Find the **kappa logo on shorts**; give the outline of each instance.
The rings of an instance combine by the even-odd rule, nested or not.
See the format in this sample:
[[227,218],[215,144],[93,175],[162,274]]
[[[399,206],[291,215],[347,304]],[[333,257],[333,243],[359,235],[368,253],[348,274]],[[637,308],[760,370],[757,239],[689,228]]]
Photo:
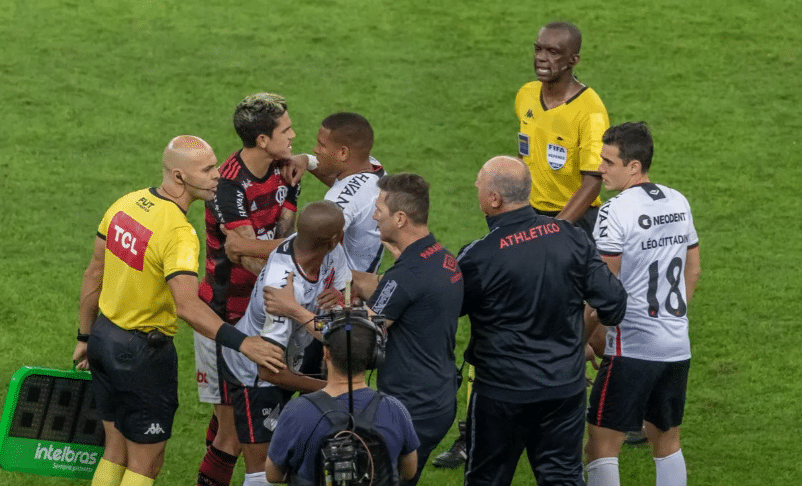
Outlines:
[[395,280],[389,280],[385,285],[382,291],[372,309],[376,313],[382,313],[383,309],[387,304],[392,296],[398,285]]
[[159,423],[151,423],[150,428],[146,431],[144,433],[145,435],[149,435],[162,434],[166,432],[162,429],[162,428]]

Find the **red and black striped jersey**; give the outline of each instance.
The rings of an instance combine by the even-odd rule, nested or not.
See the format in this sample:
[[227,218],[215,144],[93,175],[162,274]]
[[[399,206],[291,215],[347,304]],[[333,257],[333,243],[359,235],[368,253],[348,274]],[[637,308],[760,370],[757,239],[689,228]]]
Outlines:
[[251,173],[241,159],[240,151],[236,151],[219,168],[220,178],[214,199],[206,203],[205,219],[206,227],[206,248],[205,277],[200,286],[199,295],[226,322],[236,323],[246,310],[252,289],[257,277],[241,266],[233,264],[227,257],[224,250],[225,236],[219,228],[220,223],[227,229],[232,229],[245,225],[251,225],[258,239],[274,239],[276,227],[283,209],[297,211],[297,199],[300,192],[300,183],[293,188],[281,177],[277,162],[272,163],[264,177],[258,178]]

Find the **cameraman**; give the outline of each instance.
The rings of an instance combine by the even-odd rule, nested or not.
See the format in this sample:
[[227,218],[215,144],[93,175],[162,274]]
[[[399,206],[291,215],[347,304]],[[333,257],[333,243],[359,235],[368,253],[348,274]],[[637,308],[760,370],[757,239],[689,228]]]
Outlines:
[[[329,423],[315,405],[307,398],[299,397],[290,401],[280,416],[272,437],[265,466],[267,478],[271,483],[315,484],[315,462],[323,440],[329,431]],[[417,467],[417,450],[419,442],[407,409],[397,399],[386,395],[379,404],[374,420],[374,427],[383,438],[393,464],[392,470],[398,469],[401,479],[410,479],[415,475]],[[365,370],[373,355],[377,340],[373,330],[353,324],[351,334],[351,368],[354,408],[357,412],[363,410],[371,401],[377,392],[368,387],[365,382]],[[348,407],[348,389],[346,333],[341,326],[326,336],[323,357],[328,380],[322,391],[337,399],[344,414]]]

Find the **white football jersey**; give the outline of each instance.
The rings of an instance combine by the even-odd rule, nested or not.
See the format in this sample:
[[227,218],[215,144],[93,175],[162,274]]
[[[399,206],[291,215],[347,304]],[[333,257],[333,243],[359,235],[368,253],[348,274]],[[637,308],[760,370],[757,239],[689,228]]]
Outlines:
[[372,218],[375,208],[375,202],[380,192],[378,187],[377,182],[385,173],[378,161],[371,156],[371,162],[374,166],[375,171],[353,174],[335,182],[326,194],[324,199],[336,203],[343,211],[345,219],[343,245],[350,269],[365,272],[376,273],[382,260],[383,250],[376,221]]
[[[277,316],[266,313],[263,293],[264,286],[279,287],[286,286],[288,273],[293,272],[294,293],[296,301],[306,309],[316,314],[319,310],[316,300],[317,296],[325,290],[333,287],[342,292],[352,277],[347,264],[343,247],[339,245],[325,257],[320,267],[318,279],[314,281],[308,280],[301,269],[296,264],[292,245],[295,235],[291,235],[270,254],[266,264],[259,275],[251,295],[247,310],[235,327],[249,336],[259,335],[284,348],[288,366],[297,371],[301,365],[304,349],[314,338],[305,328],[303,323],[299,323],[287,317]],[[222,353],[227,366],[241,384],[248,386],[272,386],[272,384],[258,379],[257,365],[242,354],[234,350],[224,347]]]
[[626,317],[619,326],[608,328],[605,354],[612,356],[624,356],[653,361],[678,361],[689,359],[691,355],[688,334],[687,303],[684,274],[687,249],[698,245],[698,239],[687,200],[682,194],[668,187],[646,182],[628,189],[601,205],[594,230],[594,236],[600,255],[621,255],[620,279],[628,294]]

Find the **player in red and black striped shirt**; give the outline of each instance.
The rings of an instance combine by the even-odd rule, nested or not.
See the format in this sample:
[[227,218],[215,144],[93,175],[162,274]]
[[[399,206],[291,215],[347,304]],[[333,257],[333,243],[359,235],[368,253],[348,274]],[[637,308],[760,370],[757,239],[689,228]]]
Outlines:
[[[293,233],[297,200],[301,184],[293,187],[280,174],[281,163],[292,156],[292,141],[295,136],[284,98],[274,94],[258,93],[247,97],[237,105],[233,119],[235,128],[244,146],[233,154],[219,167],[220,177],[215,198],[206,204],[206,275],[200,286],[199,296],[224,320],[235,325],[247,308],[251,292],[265,260],[243,256],[239,262],[232,262],[225,254],[224,245],[226,236],[219,226],[244,238],[265,240],[283,238]],[[199,395],[202,402],[215,404],[215,413],[207,433],[208,450],[200,467],[198,485],[228,485],[240,449],[233,423],[233,412],[226,399],[226,389],[221,390],[218,372],[218,353],[214,342],[196,334],[195,349]]]

